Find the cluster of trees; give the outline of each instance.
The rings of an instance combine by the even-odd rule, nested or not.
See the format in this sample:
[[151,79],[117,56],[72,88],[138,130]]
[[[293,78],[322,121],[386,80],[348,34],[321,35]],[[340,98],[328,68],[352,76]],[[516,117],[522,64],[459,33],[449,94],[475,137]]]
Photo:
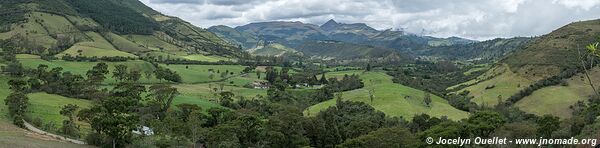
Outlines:
[[324,87],[329,87],[332,91],[337,92],[347,91],[362,88],[364,87],[364,83],[362,81],[359,77],[359,76],[354,74],[350,75],[345,74],[342,78],[343,79],[333,78],[329,78],[329,80],[325,81],[324,76],[325,75],[322,76],[321,81],[324,84],[328,84]]
[[91,62],[96,62],[100,61],[111,62],[124,62],[130,60],[134,60],[135,58],[130,57],[116,56],[106,57],[108,56],[96,57],[98,56],[88,57],[82,56],[76,55],[78,56],[73,56],[69,54],[65,54],[61,59],[67,61],[71,61],[84,62],[82,61]]
[[10,87],[11,92],[7,97],[4,102],[8,109],[9,116],[12,117],[13,121],[14,124],[20,127],[24,127],[24,123],[23,120],[29,104],[28,100],[29,100],[27,96],[26,95],[27,88],[26,83],[25,81],[16,79],[17,80],[11,80],[8,82]]
[[156,78],[160,80],[165,80],[177,83],[180,83],[182,80],[180,75],[178,75],[176,71],[173,71],[169,69],[156,64],[155,65],[156,68],[154,72]]
[[457,94],[451,93],[446,96],[449,104],[454,107],[460,110],[471,112],[475,111],[479,109],[479,106],[475,103],[471,101],[474,97],[470,96],[469,95],[469,91],[464,91]]
[[384,70],[387,70],[387,74],[393,76],[393,82],[401,84],[422,90],[427,90],[439,96],[443,96],[449,92],[446,88],[453,86],[472,79],[476,78],[481,72],[477,73],[473,73],[469,75],[465,75],[464,72],[468,71],[471,68],[469,67],[460,68],[453,63],[448,61],[433,62],[423,61],[417,61],[415,64],[409,65],[406,67],[384,67]]

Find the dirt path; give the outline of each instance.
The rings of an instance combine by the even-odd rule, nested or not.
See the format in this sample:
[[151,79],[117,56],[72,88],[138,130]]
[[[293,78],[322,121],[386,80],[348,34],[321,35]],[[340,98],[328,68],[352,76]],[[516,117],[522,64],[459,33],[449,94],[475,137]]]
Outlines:
[[43,135],[57,139],[64,141],[66,141],[77,144],[86,144],[85,142],[78,140],[68,138],[58,135],[46,132],[37,128],[33,126],[27,122],[24,121],[25,128],[28,129],[28,130],[38,134]]

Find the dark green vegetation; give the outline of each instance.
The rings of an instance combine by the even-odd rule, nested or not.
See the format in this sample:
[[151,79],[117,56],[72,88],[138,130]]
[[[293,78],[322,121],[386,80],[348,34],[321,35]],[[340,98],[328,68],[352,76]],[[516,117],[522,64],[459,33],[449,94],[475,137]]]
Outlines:
[[[330,21],[320,26],[298,22],[262,22],[236,27],[216,26],[205,30],[177,18],[163,15],[135,0],[27,0],[1,2],[0,35],[0,98],[4,99],[0,106],[0,130],[8,122],[21,127],[28,122],[45,131],[85,141],[90,145],[105,147],[376,147],[430,147],[423,142],[426,137],[454,138],[459,137],[560,138],[598,138],[600,107],[595,86],[590,85],[599,80],[600,70],[593,68],[599,55],[597,43],[589,46],[589,51],[578,47],[597,42],[598,21],[575,22],[542,37],[500,39],[478,42],[455,37],[437,38],[391,30],[376,30],[362,23],[346,24]],[[35,138],[30,145],[24,144],[20,133],[0,132],[0,137],[11,137],[16,141],[0,140],[1,145],[68,147]]]

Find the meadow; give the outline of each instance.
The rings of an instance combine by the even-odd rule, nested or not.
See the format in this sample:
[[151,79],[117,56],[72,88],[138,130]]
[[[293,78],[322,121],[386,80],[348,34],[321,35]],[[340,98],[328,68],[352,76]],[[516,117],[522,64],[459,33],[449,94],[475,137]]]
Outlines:
[[[358,74],[365,84],[364,88],[343,92],[341,93],[343,100],[364,102],[385,113],[390,116],[402,117],[406,119],[410,119],[414,116],[422,113],[437,117],[447,116],[449,119],[456,120],[462,119],[467,117],[468,113],[457,109],[449,105],[447,101],[435,95],[431,95],[432,99],[432,103],[431,107],[427,107],[424,102],[423,98],[426,92],[391,82],[392,77],[382,72],[345,71],[340,72],[335,72],[327,73],[325,77],[335,77],[339,78],[345,75]],[[336,99],[333,99],[320,103],[310,107],[303,113],[308,116],[314,116],[320,111],[335,105]],[[372,102],[369,96],[368,89],[374,89],[374,98]]]

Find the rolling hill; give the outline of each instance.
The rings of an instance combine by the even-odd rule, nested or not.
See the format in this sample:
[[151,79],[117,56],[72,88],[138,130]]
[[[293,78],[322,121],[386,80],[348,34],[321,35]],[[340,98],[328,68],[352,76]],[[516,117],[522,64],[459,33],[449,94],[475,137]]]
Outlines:
[[243,53],[235,46],[225,41],[207,30],[194,26],[189,23],[175,17],[167,16],[155,11],[136,0],[108,0],[104,1],[84,0],[59,0],[55,1],[43,0],[29,0],[25,1],[4,1],[0,2],[3,18],[0,25],[0,38],[3,42],[19,48],[22,53],[57,55],[59,57],[66,54],[90,57],[115,56],[134,57],[142,53],[150,51],[157,51],[175,54],[212,54],[233,57],[239,56]]
[[[579,69],[578,48],[583,54],[585,51],[584,46],[595,41],[600,34],[600,20],[591,20],[571,23],[540,37],[534,38],[522,45],[520,49],[513,52],[504,58],[500,60],[498,64],[476,80],[464,83],[469,86],[460,91],[468,90],[474,98],[474,102],[481,105],[494,106],[498,101],[497,97],[505,100],[513,95],[535,83],[560,74],[569,70],[573,71]],[[571,109],[568,107],[579,101],[585,101],[589,96],[593,94],[587,82],[583,80],[583,74],[580,73],[564,79],[560,86],[556,85],[546,86],[535,90],[529,95],[524,97],[514,104],[526,112],[542,115],[545,114],[550,114],[565,118],[570,116]],[[600,75],[596,70],[590,72],[590,76],[596,80]]]
[[[420,114],[427,114],[436,117],[446,116],[450,119],[459,120],[467,117],[469,113],[457,109],[449,105],[448,102],[440,97],[434,95],[432,96],[433,104],[428,108],[423,102],[424,92],[420,90],[398,84],[392,82],[391,77],[382,72],[345,71],[328,73],[327,73],[326,77],[340,77],[344,75],[358,74],[365,84],[364,88],[343,92],[342,93],[343,100],[356,101],[364,102],[383,112],[387,115],[410,119],[414,116]],[[336,101],[335,98],[309,107],[304,113],[309,116],[315,115],[320,111],[335,105]],[[373,101],[369,101],[369,88],[374,90],[374,97]]]

